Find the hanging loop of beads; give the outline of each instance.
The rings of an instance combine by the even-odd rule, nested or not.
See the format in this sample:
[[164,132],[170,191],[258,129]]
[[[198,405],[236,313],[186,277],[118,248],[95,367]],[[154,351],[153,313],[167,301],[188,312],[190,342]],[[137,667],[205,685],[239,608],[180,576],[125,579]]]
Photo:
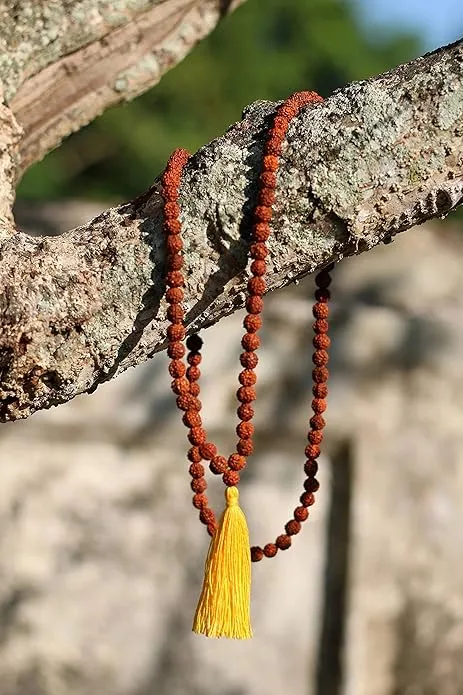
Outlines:
[[[182,304],[184,298],[183,249],[178,198],[182,172],[190,156],[184,149],[178,149],[171,155],[162,178],[162,193],[164,201],[164,230],[166,237],[166,298],[167,302],[169,370],[177,406],[183,413],[183,422],[188,429],[190,472],[194,507],[198,509],[200,521],[206,525],[209,534],[213,536],[217,527],[216,518],[205,493],[207,486],[203,462],[208,461],[211,472],[221,476],[226,487],[233,487],[239,484],[240,474],[253,450],[255,389],[257,378],[255,371],[258,363],[257,351],[260,345],[258,332],[262,325],[263,297],[267,289],[266,281],[268,246],[280,155],[289,124],[302,108],[323,101],[315,92],[300,92],[290,97],[279,107],[265,144],[257,201],[253,214],[252,240],[249,251],[251,276],[247,284],[246,314],[243,324],[245,331],[241,343],[243,351],[239,358],[243,370],[239,373],[237,442],[236,451],[226,458],[218,454],[216,446],[208,440],[200,413],[202,407],[199,387],[202,339],[194,333],[185,340],[184,311]],[[251,547],[251,558],[254,562],[275,556],[279,550],[287,550],[291,545],[293,536],[300,532],[302,523],[307,520],[319,484],[316,477],[325,421],[322,414],[326,409],[329,350],[328,323],[332,263],[316,276],[315,303],[313,307],[314,322],[313,385],[312,416],[309,422],[308,443],[305,449],[304,488],[292,518],[285,524],[285,532],[263,547],[255,546]],[[186,347],[188,352],[185,365]]]

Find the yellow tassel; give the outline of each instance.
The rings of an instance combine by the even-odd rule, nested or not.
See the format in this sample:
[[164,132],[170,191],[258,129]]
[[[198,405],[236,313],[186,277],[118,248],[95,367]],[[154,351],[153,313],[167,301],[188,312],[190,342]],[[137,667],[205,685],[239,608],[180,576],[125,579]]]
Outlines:
[[239,505],[239,490],[235,487],[230,487],[226,489],[226,507],[210,545],[205,567],[205,575],[201,594],[193,623],[193,632],[210,637],[223,637],[239,639],[246,639],[252,637],[252,631],[250,621],[251,563],[248,529],[245,516]]

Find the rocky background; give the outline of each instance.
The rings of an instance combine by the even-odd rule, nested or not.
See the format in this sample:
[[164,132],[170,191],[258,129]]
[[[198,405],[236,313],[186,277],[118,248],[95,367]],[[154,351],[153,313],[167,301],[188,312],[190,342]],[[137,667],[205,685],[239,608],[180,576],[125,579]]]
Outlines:
[[[191,634],[191,623],[200,587],[208,539],[191,506],[184,430],[171,393],[165,355],[61,407],[0,428],[0,695],[281,695],[460,695],[463,691],[463,304],[463,240],[456,226],[428,226],[402,235],[393,244],[339,263],[334,278],[332,381],[327,419],[329,435],[320,478],[322,486],[310,519],[290,551],[253,567],[253,640],[245,643],[209,640]],[[243,482],[242,499],[255,543],[267,542],[280,532],[300,493],[310,395],[311,315],[312,280],[308,278],[295,287],[268,296],[257,401],[257,448]],[[205,332],[202,393],[207,430],[223,451],[233,447],[241,315],[235,314]],[[18,211],[19,225],[33,232],[58,233],[97,212],[94,207],[71,204]],[[220,508],[222,491],[218,482],[211,495]]]

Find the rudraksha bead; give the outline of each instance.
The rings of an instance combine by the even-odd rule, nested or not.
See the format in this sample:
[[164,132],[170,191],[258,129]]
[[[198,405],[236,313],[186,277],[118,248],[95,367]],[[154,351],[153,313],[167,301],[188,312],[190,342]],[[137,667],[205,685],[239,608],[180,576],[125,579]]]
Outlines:
[[289,549],[292,543],[291,537],[287,534],[280,534],[276,539],[275,543],[277,547],[281,550],[285,550]]

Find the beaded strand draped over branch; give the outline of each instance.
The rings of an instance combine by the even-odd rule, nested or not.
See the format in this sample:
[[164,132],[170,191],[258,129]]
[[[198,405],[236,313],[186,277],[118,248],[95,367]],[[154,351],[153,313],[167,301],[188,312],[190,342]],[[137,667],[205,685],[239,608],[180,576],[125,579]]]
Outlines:
[[[170,323],[167,331],[170,374],[178,408],[184,412],[183,422],[188,429],[190,471],[194,507],[199,510],[199,518],[213,538],[206,566],[206,577],[195,620],[195,630],[211,636],[249,637],[252,631],[247,623],[248,608],[245,597],[249,595],[247,584],[250,574],[245,568],[247,555],[254,562],[275,556],[279,550],[287,550],[309,514],[308,508],[313,505],[319,485],[316,477],[325,421],[322,414],[326,409],[328,370],[328,308],[331,264],[316,276],[314,315],[313,392],[312,409],[304,469],[306,476],[303,493],[291,519],[285,524],[285,532],[263,547],[255,546],[249,549],[246,522],[240,531],[229,532],[234,525],[228,519],[244,519],[241,510],[231,513],[237,504],[240,472],[247,465],[247,457],[253,453],[253,403],[256,398],[256,369],[258,362],[257,351],[260,345],[258,332],[262,325],[263,297],[266,291],[266,261],[280,155],[289,124],[303,107],[321,102],[322,98],[314,92],[301,92],[293,95],[279,107],[266,141],[259,180],[259,191],[253,214],[252,238],[249,251],[251,276],[247,284],[246,315],[243,322],[245,330],[241,343],[243,350],[239,358],[243,370],[239,373],[237,443],[236,450],[227,458],[218,454],[217,447],[209,441],[202,423],[199,387],[202,340],[196,333],[186,339],[188,368],[185,364],[184,287],[180,210],[178,201],[181,176],[190,155],[185,150],[177,149],[170,158],[162,178],[162,193],[164,200],[164,229],[166,236],[166,299],[168,304],[167,317]],[[236,500],[226,510],[218,525],[207,498],[204,461],[208,461],[211,472],[221,476],[227,490],[227,500]],[[237,554],[242,558],[239,575],[232,577],[236,563],[232,557]],[[236,543],[229,538],[230,533],[239,534],[240,542]],[[242,556],[244,541],[248,549]],[[233,622],[233,613],[241,616]],[[236,605],[233,611],[228,610],[231,604]]]

